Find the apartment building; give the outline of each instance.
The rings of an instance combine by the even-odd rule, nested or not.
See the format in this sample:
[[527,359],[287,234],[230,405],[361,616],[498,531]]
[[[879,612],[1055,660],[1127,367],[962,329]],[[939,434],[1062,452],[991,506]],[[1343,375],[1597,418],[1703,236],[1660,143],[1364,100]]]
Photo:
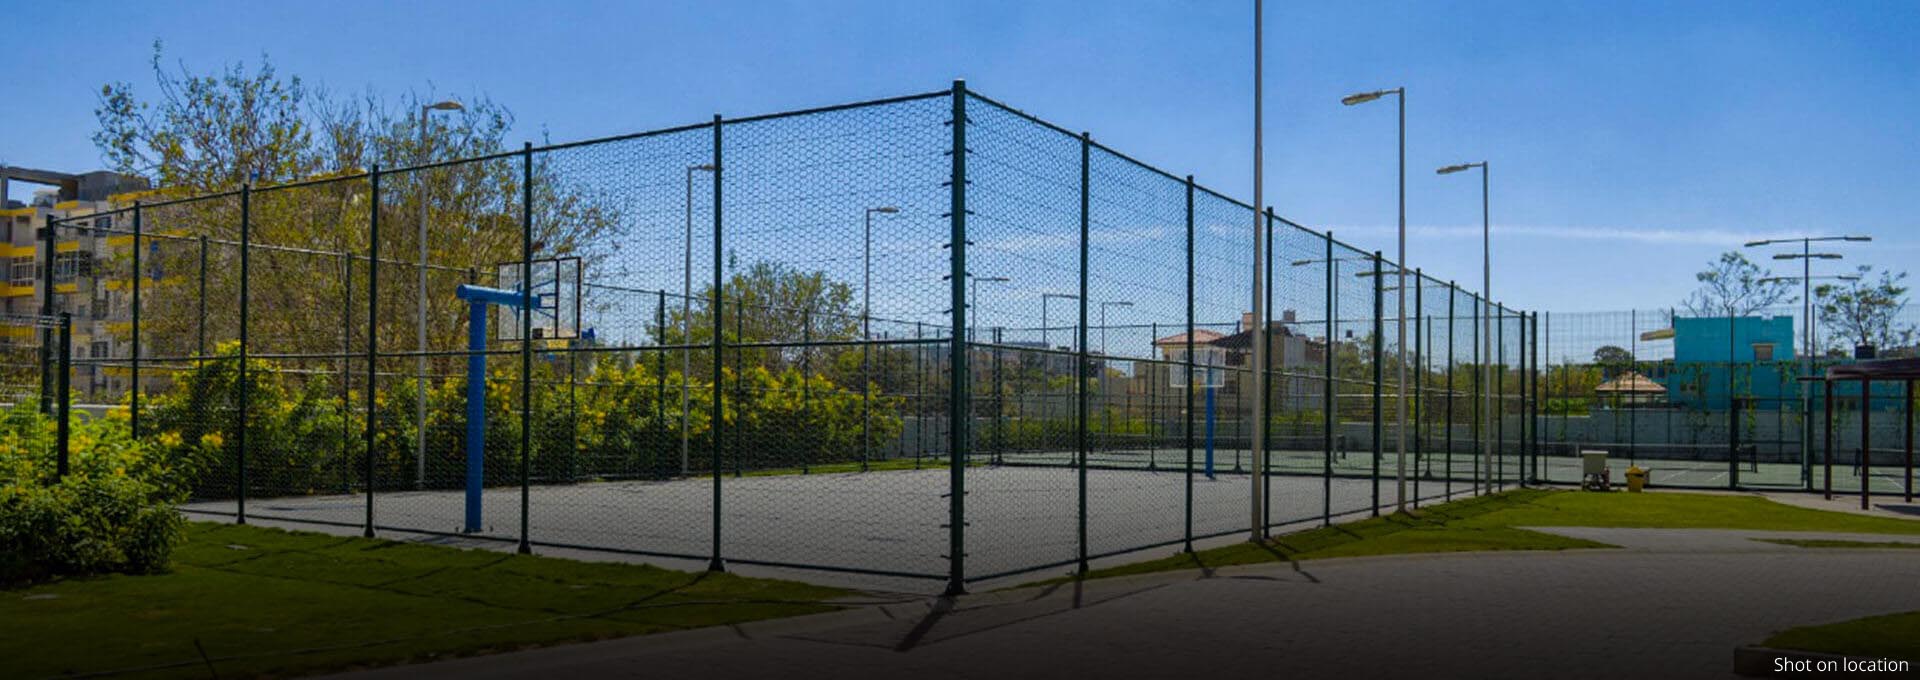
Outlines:
[[[110,360],[132,358],[130,281],[105,264],[127,256],[133,239],[110,211],[130,199],[129,194],[147,189],[145,179],[104,171],[75,174],[0,165],[0,197],[8,197],[0,211],[7,280],[0,310],[10,316],[39,315],[51,294],[53,312],[73,314],[72,350],[75,360],[108,360],[77,362],[72,378],[75,391],[92,400],[115,398],[126,390],[127,371]],[[11,357],[41,346],[37,330],[25,324],[0,324],[0,343]],[[88,217],[59,227],[48,240],[48,221]],[[21,183],[35,187],[28,199],[14,199],[14,189]],[[47,290],[45,273],[52,268],[52,290]]]

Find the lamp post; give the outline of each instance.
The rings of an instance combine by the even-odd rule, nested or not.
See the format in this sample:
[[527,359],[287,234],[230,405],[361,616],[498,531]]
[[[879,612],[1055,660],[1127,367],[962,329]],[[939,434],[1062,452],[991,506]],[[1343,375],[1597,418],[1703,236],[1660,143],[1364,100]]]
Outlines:
[[1042,307],[1042,325],[1041,330],[1043,351],[1052,349],[1048,339],[1048,301],[1052,299],[1079,300],[1078,294],[1043,293],[1041,297]]
[[873,214],[897,214],[900,210],[894,205],[865,208],[863,216],[863,261],[862,352],[862,435],[863,439],[862,458],[862,472],[867,470],[872,447],[871,434],[871,392],[872,386],[871,363],[871,230]]
[[[1489,385],[1493,379],[1492,316],[1494,308],[1492,303],[1490,277],[1490,223],[1488,162],[1481,162],[1457,164],[1440,168],[1435,172],[1442,175],[1451,174],[1478,167],[1482,172],[1483,242],[1483,287],[1481,304],[1486,311],[1482,315],[1483,333],[1482,344],[1485,351],[1482,368],[1484,385]],[[1482,439],[1483,474],[1491,475],[1493,452],[1492,434],[1494,418],[1491,389],[1483,389],[1482,399],[1485,407],[1485,415],[1483,425],[1486,429]]]
[[[692,177],[695,172],[713,172],[716,168],[711,164],[688,165],[685,170],[685,200],[683,212],[685,217],[683,271],[682,357],[683,361],[681,399],[681,471],[683,476],[689,474],[689,461],[690,439],[689,426],[691,358],[691,282],[692,260]],[[713,360],[718,363],[721,359],[716,355]]]
[[[1871,236],[1823,236],[1815,237],[1751,240],[1743,245],[1748,248],[1779,244],[1798,243],[1803,246],[1800,253],[1777,253],[1772,258],[1776,260],[1801,260],[1804,273],[1798,278],[1803,284],[1802,301],[1803,305],[1802,328],[1803,348],[1801,352],[1802,376],[1811,376],[1813,369],[1813,353],[1815,349],[1815,339],[1813,335],[1813,308],[1811,282],[1815,277],[1811,273],[1811,262],[1816,259],[1842,259],[1842,255],[1835,253],[1813,253],[1810,245],[1814,242],[1870,242]],[[1811,418],[1803,417],[1804,425],[1801,442],[1803,464],[1811,455]],[[1811,414],[1812,394],[1802,389],[1803,414]],[[1790,281],[1793,277],[1769,277],[1761,282],[1775,281],[1782,282]],[[1809,478],[1810,470],[1803,469],[1803,481]],[[1844,276],[1832,277],[1818,277],[1847,280]]]
[[[983,282],[992,283],[1002,283],[1011,281],[1009,277],[996,276],[994,277],[970,277],[972,304],[977,310],[979,297],[978,284]],[[977,314],[969,314],[970,326],[968,330],[969,341],[977,341],[975,334],[977,327]]]
[[[416,359],[417,386],[416,423],[416,488],[424,488],[427,386],[428,269],[429,263],[428,234],[428,212],[424,169],[415,170],[419,194],[416,198],[418,205],[418,247],[419,251],[417,340],[419,353]],[[419,137],[419,162],[424,165],[428,155],[428,141],[427,133],[431,111],[456,111],[465,109],[460,102],[452,99],[420,106]]]
[[[1396,326],[1397,362],[1397,392],[1400,396],[1396,398],[1396,511],[1404,512],[1406,508],[1406,430],[1407,408],[1405,397],[1407,380],[1406,317],[1405,294],[1396,295],[1398,310]],[[1398,104],[1399,132],[1399,184],[1398,197],[1399,209],[1397,254],[1396,258],[1397,290],[1405,290],[1406,284],[1404,265],[1406,261],[1405,144],[1406,139],[1405,92],[1404,87],[1349,95],[1341,100],[1344,105],[1351,106],[1373,101],[1390,94],[1395,96]]]

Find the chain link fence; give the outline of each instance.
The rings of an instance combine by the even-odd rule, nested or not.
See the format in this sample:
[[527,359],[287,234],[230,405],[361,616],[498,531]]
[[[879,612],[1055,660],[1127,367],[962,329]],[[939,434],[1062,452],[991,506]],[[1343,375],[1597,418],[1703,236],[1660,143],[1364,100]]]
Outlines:
[[[1830,398],[1816,379],[1832,367],[1853,364],[1851,340],[1807,320],[1801,307],[1763,309],[1740,315],[1694,315],[1675,309],[1544,314],[1543,323],[1541,479],[1571,484],[1580,480],[1579,451],[1607,450],[1618,475],[1628,464],[1651,470],[1650,484],[1675,487],[1791,489],[1911,495],[1913,385],[1904,382],[1870,381],[1836,383]],[[1920,317],[1903,311],[1891,320],[1896,327],[1912,327]],[[1911,356],[1911,347],[1881,348],[1883,357]]]
[[[56,224],[46,239],[108,238],[92,276],[107,305],[97,334],[126,339],[133,352],[76,357],[74,371],[99,376],[73,398],[127,412],[139,437],[199,456],[192,513],[406,531],[704,561],[795,567],[966,584],[1150,549],[1190,549],[1196,541],[1364,514],[1555,476],[1533,456],[1540,400],[1535,317],[1485,304],[1470,292],[1212,191],[957,85],[952,90],[495,153],[199,197],[145,201]],[[1256,390],[1251,296],[1256,266],[1266,273],[1267,390]],[[1254,229],[1267,234],[1266,261],[1255,261]]]

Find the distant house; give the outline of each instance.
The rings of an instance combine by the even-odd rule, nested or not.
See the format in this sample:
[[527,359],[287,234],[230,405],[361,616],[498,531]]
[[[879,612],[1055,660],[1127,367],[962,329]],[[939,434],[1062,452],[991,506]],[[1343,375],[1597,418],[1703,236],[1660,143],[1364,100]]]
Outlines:
[[[1298,331],[1294,311],[1288,310],[1277,320],[1268,322],[1269,363],[1273,371],[1273,412],[1321,408],[1322,381],[1314,377],[1324,369],[1326,345],[1324,340],[1308,336]],[[1252,314],[1245,312],[1231,335],[1197,328],[1192,337],[1196,365],[1218,367],[1214,381],[1218,386],[1216,397],[1238,405],[1241,411],[1251,411]],[[1186,362],[1188,335],[1182,332],[1156,339],[1153,343],[1159,359],[1170,362]],[[1169,384],[1185,384],[1184,366],[1161,366]]]
[[1793,317],[1767,316],[1673,318],[1674,357],[1670,369],[1656,379],[1666,388],[1668,401],[1679,407],[1722,411],[1732,406],[1732,394],[1755,401],[1752,406],[1763,409],[1779,408],[1799,398]]

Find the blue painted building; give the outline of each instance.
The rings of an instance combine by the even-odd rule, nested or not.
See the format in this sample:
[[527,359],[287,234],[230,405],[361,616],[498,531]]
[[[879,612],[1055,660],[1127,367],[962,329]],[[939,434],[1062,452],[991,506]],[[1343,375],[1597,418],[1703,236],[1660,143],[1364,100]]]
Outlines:
[[1730,394],[1756,400],[1760,408],[1777,408],[1781,402],[1799,400],[1798,367],[1792,316],[1673,318],[1674,359],[1664,374],[1654,378],[1668,389],[1668,401],[1679,407],[1723,411],[1731,406]]

